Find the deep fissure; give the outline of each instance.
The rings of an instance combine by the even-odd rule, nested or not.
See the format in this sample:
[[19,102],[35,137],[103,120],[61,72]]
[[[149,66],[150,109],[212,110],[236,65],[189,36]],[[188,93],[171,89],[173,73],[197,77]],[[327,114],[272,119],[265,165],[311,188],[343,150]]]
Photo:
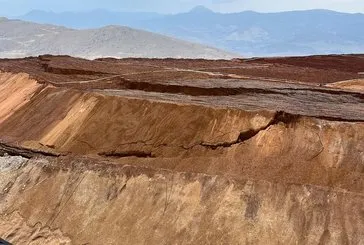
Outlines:
[[299,119],[300,117],[299,115],[295,115],[287,113],[283,111],[278,111],[277,113],[276,111],[274,118],[265,126],[257,130],[255,130],[251,129],[247,131],[241,132],[236,140],[231,142],[223,142],[214,144],[210,144],[205,142],[203,142],[199,145],[210,148],[214,150],[220,148],[227,148],[237,144],[239,144],[248,140],[249,140],[257,135],[258,133],[267,129],[271,126],[276,125],[280,123],[282,123],[286,125],[293,123]]
[[131,150],[133,151],[118,151],[102,152],[97,154],[100,156],[114,158],[123,158],[129,157],[148,158],[152,158],[156,157],[150,152],[147,152],[135,150]]

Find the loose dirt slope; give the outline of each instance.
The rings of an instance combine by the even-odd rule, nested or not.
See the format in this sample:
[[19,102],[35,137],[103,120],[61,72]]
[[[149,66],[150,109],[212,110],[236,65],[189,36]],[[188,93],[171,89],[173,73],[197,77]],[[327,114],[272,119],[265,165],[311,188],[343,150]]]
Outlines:
[[[268,77],[262,78],[223,72],[233,66],[243,72],[251,68],[264,73],[267,66],[264,62],[183,60],[108,60],[88,61],[64,57],[46,57],[0,61],[0,86],[4,88],[0,98],[3,114],[0,129],[1,140],[0,187],[2,198],[0,205],[0,236],[16,244],[159,244],[360,244],[364,242],[364,93],[323,87],[303,81],[286,81],[282,78]],[[21,91],[19,100],[12,99],[13,91]],[[348,73],[338,71],[338,79]],[[15,74],[21,70],[31,75]]]

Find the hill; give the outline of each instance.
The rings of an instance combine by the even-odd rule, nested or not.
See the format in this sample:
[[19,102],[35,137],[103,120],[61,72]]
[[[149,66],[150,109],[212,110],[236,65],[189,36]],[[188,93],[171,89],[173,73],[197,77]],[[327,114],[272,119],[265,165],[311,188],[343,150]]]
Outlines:
[[273,13],[259,13],[251,11],[225,14],[214,12],[206,8],[199,6],[186,13],[163,15],[152,13],[119,13],[104,11],[84,13],[56,13],[39,11],[30,13],[19,18],[45,23],[55,23],[77,28],[88,28],[108,24],[121,24],[183,39],[228,50],[246,56],[306,55],[315,54],[350,53],[364,53],[364,32],[360,31],[364,25],[364,15],[343,13],[326,10],[314,10]]
[[153,33],[120,26],[109,26],[97,29],[76,30],[59,26],[40,24],[18,20],[1,19],[0,24],[0,57],[8,58],[17,57],[34,56],[44,54],[57,54],[68,55],[92,59],[102,57],[131,57],[164,58],[168,57],[177,58],[204,58],[211,59],[232,58],[238,56],[236,55],[206,46],[184,41]]

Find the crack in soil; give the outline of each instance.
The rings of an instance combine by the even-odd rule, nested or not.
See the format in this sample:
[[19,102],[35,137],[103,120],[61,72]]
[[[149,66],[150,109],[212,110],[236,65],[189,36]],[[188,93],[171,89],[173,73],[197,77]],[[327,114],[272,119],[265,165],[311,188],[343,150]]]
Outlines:
[[[212,149],[214,150],[220,148],[227,148],[237,144],[239,144],[249,140],[254,137],[259,133],[267,129],[271,126],[276,125],[280,123],[282,123],[286,125],[296,122],[299,118],[300,116],[287,113],[283,111],[278,111],[277,113],[276,111],[274,118],[265,126],[261,128],[256,130],[250,129],[246,131],[240,133],[237,139],[231,142],[224,142],[212,144],[210,143],[203,142],[199,144],[198,145]],[[196,145],[191,148],[198,146]]]
[[[141,144],[145,146],[149,146],[155,149],[162,147],[176,147],[181,148],[184,150],[190,150],[198,146],[199,146],[214,150],[221,148],[228,148],[238,144],[240,144],[251,139],[261,132],[267,129],[271,126],[276,125],[282,123],[286,125],[291,124],[297,121],[300,117],[299,115],[295,115],[287,113],[283,111],[279,111],[275,113],[275,114],[273,119],[266,125],[256,130],[250,129],[239,134],[236,140],[229,142],[220,142],[216,143],[202,142],[189,146],[179,145],[170,145],[165,143],[158,145],[151,144],[145,143],[148,141],[138,141],[127,143],[121,144],[124,145]],[[20,146],[15,146],[8,144],[0,142],[0,153],[6,153],[10,155],[18,155],[29,159],[35,157],[39,156],[54,157],[58,157],[66,154],[57,153],[25,148]],[[99,152],[98,155],[104,157],[117,159],[118,158],[136,157],[139,158],[157,158],[156,154],[151,151],[135,150],[111,150],[109,151]]]
[[54,157],[58,157],[62,155],[61,153],[57,153],[44,151],[36,149],[31,149],[20,146],[16,146],[2,142],[0,142],[0,154],[3,153],[1,154],[7,153],[8,155],[15,156],[21,156],[28,159],[38,156]]
[[[200,146],[214,150],[221,148],[227,148],[237,144],[239,144],[249,140],[254,137],[259,133],[267,129],[271,126],[276,125],[282,123],[286,125],[291,124],[297,121],[300,117],[299,115],[295,115],[287,113],[283,111],[279,111],[275,113],[274,117],[268,124],[263,127],[256,130],[250,129],[247,131],[241,132],[236,140],[229,142],[210,143],[206,142],[202,142],[189,146],[179,145],[175,145],[163,144],[155,145],[151,143],[145,143],[148,141],[136,141],[128,143],[124,143],[120,145],[134,145],[140,144],[144,146],[149,146],[155,149],[161,147],[176,147],[181,148],[184,150],[190,150],[198,146]],[[135,151],[118,152],[114,150],[115,151],[104,152],[97,154],[101,156],[120,158],[133,156],[145,158],[154,158],[157,156],[151,152]],[[151,139],[147,140],[150,141]]]
[[156,157],[151,153],[153,152],[135,151],[117,151],[113,150],[115,151],[97,153],[100,156],[114,158],[121,158],[130,157],[147,158],[152,158]]

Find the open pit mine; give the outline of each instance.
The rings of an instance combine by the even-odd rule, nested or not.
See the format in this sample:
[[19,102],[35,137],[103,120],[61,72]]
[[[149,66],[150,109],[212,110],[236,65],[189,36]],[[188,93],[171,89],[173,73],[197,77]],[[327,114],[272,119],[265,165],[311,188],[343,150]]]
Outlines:
[[154,59],[110,59],[85,60],[64,56],[43,56],[20,59],[0,59],[0,237],[13,244],[149,244],[364,244],[364,55],[354,55],[222,60]]

